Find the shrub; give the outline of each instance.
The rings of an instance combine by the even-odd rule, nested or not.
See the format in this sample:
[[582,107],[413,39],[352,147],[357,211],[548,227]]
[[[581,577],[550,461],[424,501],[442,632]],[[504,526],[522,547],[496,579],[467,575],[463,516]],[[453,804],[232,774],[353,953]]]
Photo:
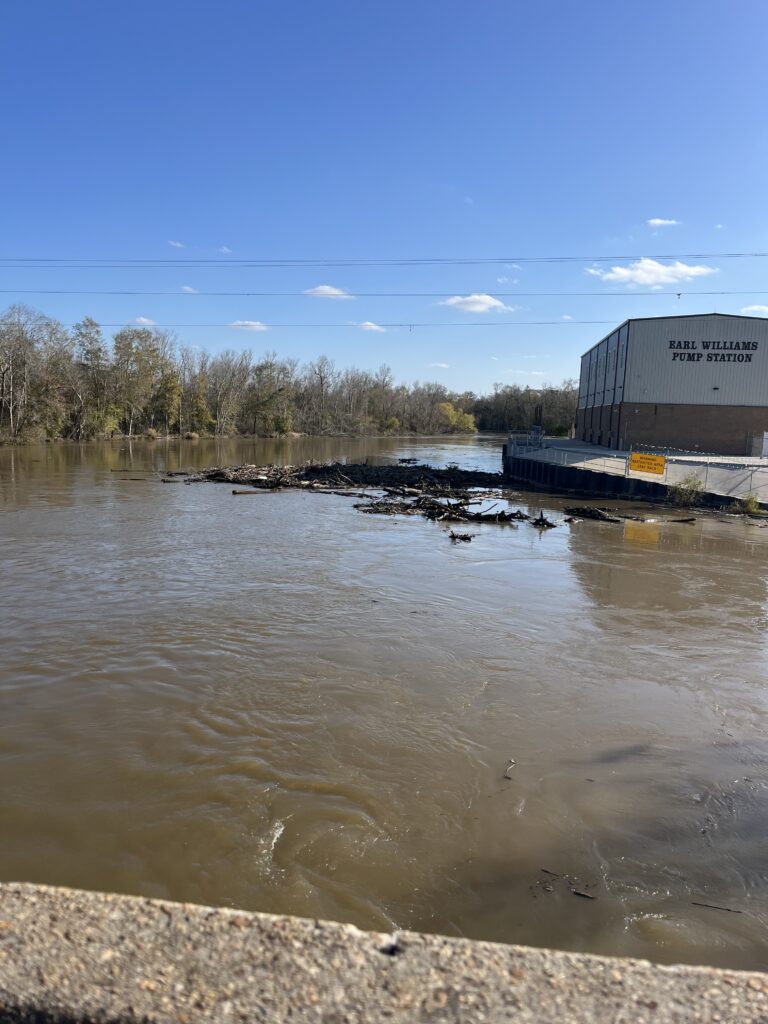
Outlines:
[[758,513],[760,510],[760,505],[757,497],[753,494],[749,494],[737,500],[736,504],[738,511],[745,515]]
[[683,507],[691,507],[700,503],[704,492],[704,488],[701,480],[695,474],[691,473],[684,478],[680,483],[669,487],[669,497],[673,504]]
[[152,427],[148,427],[145,432],[145,438],[148,440],[157,440],[158,433],[156,429]]
[[199,433],[192,431],[188,431],[184,433],[184,439],[191,440],[199,440]]

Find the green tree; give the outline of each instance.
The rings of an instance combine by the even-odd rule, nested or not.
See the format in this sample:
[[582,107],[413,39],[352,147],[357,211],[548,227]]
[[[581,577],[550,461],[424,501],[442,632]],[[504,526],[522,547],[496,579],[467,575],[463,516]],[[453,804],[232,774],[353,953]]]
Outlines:
[[447,433],[475,433],[477,429],[474,419],[472,415],[454,407],[452,403],[447,401],[439,404],[438,408],[440,413],[442,430]]
[[74,407],[72,411],[72,434],[78,439],[93,437],[112,429],[116,423],[112,392],[112,364],[108,348],[103,338],[100,325],[90,317],[74,325],[73,336],[75,352],[73,383]]
[[115,380],[115,397],[124,432],[131,436],[135,429],[140,430],[148,415],[148,407],[154,391],[155,377],[159,360],[158,342],[151,329],[140,327],[126,327],[116,333],[113,341]]

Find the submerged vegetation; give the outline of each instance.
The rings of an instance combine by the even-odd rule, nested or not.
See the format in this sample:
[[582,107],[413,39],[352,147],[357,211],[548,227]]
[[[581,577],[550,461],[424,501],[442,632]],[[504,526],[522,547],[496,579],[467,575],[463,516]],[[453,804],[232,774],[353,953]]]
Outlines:
[[525,429],[533,424],[537,406],[544,406],[544,428],[551,433],[566,433],[575,416],[576,392],[574,381],[537,390],[497,384],[490,396],[451,392],[440,383],[395,384],[391,370],[384,365],[374,372],[355,368],[339,369],[325,356],[304,365],[271,352],[256,360],[250,352],[223,351],[213,355],[180,343],[172,333],[151,326],[125,326],[107,340],[99,324],[88,317],[71,328],[27,307],[15,305],[0,316],[0,439],[18,441],[62,438],[85,440],[117,433],[151,437],[174,434],[190,437],[207,434],[280,436],[293,432],[316,434],[472,433],[481,430]]

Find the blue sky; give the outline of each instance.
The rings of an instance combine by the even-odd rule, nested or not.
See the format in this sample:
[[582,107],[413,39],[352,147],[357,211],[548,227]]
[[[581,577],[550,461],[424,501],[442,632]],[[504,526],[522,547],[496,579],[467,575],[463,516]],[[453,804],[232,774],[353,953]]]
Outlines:
[[[268,325],[269,330],[219,326],[176,328],[181,340],[213,350],[244,347],[307,359],[326,353],[340,365],[391,366],[399,380],[438,379],[453,389],[489,390],[495,381],[533,385],[577,375],[579,353],[626,316],[768,307],[767,259],[686,259],[673,268],[626,260],[592,265],[587,257],[767,251],[766,43],[768,12],[764,0],[610,3],[466,1],[259,0],[134,0],[129,4],[68,0],[7,0],[0,9],[3,143],[0,256],[159,260],[509,258],[499,264],[256,268],[184,265],[131,268],[2,268],[3,304],[22,300],[70,324],[88,314],[108,325],[150,320],[159,324]],[[32,290],[169,291],[171,295],[27,294]],[[306,294],[321,285],[347,292],[437,293],[346,298]],[[571,264],[517,262],[513,257],[584,256]],[[210,291],[296,293],[285,296],[211,296]],[[762,291],[761,295],[695,296],[692,291]],[[444,324],[364,330],[360,325]],[[591,292],[577,296],[529,295],[525,292]]]

